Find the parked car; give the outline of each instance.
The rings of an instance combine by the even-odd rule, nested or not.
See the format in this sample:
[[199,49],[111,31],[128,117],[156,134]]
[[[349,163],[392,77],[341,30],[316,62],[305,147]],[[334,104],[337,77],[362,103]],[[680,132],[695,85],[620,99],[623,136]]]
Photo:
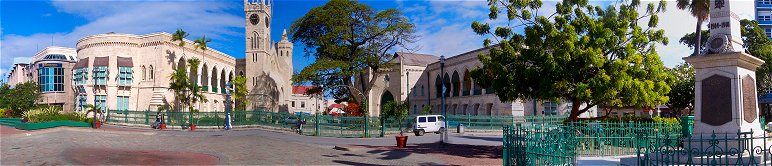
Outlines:
[[444,117],[441,115],[420,115],[415,117],[415,123],[413,127],[413,132],[414,132],[416,136],[421,136],[425,134],[427,132],[431,132],[439,134],[440,133],[446,128],[445,126]]

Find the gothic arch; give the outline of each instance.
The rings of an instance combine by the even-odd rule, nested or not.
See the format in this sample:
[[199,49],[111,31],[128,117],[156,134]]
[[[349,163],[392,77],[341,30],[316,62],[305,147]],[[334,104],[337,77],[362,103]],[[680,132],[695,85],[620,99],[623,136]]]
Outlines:
[[147,78],[147,71],[145,66],[143,64],[141,67],[142,74],[141,72],[142,76],[142,80],[146,80]]
[[216,92],[217,84],[218,82],[217,67],[215,67],[217,66],[213,67],[213,69],[211,73],[212,77],[211,78],[211,84],[212,90],[210,91],[215,92]]
[[186,65],[186,62],[184,57],[181,57],[178,61],[175,70],[178,69],[182,68],[184,69]]
[[225,76],[225,70],[223,69],[221,69],[220,76],[221,77],[220,80],[219,87],[221,90],[220,89],[221,93],[223,91],[225,87],[225,83],[227,78],[225,78],[226,74]]
[[440,75],[437,75],[434,84],[435,82],[435,96],[436,98],[440,98],[441,97],[442,89],[441,79]]
[[380,108],[381,112],[386,109],[384,107],[386,103],[390,102],[394,102],[395,100],[394,95],[393,97],[392,93],[387,90],[381,95],[380,106]]
[[150,79],[154,79],[154,68],[151,64],[149,67],[149,71]]
[[452,79],[451,80],[453,89],[452,96],[460,96],[460,82],[459,75],[457,71],[454,71],[452,75]]
[[260,38],[259,34],[255,31],[253,31],[252,36],[251,42],[252,46],[251,48],[253,49],[257,49],[260,48]]
[[209,67],[207,63],[204,63],[202,66],[201,80],[203,80],[202,82],[202,86],[207,86],[207,90],[208,89],[208,85],[210,85],[209,80]]
[[466,68],[463,75],[463,79],[462,96],[468,96],[471,89],[471,83],[472,83],[468,68],[467,70]]
[[[450,97],[450,95],[453,90],[451,84],[450,77],[448,73],[444,73],[444,79],[443,77],[444,82],[444,86],[446,89],[444,95],[446,97]],[[438,89],[441,90],[443,89]]]

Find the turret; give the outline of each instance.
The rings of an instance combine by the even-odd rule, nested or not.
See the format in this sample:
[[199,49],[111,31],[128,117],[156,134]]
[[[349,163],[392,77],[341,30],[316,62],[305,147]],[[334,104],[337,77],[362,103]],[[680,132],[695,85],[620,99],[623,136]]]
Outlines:
[[290,41],[289,43],[288,37],[286,31],[286,29],[284,29],[280,42],[276,45],[278,45],[277,50],[279,51],[279,55],[282,56],[286,56],[291,58],[289,58],[291,61],[293,45]]

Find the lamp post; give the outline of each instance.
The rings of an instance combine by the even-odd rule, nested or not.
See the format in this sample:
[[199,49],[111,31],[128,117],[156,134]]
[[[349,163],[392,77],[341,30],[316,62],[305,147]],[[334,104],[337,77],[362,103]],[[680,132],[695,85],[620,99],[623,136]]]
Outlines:
[[231,92],[232,90],[230,81],[226,83],[226,94],[225,103],[226,121],[225,130],[230,130],[232,126],[231,125]]
[[444,70],[445,60],[446,60],[444,56],[440,56],[440,70],[441,68],[440,76],[442,88],[441,91],[441,110],[443,117],[444,127],[441,136],[441,142],[443,143],[447,143],[448,137],[447,132],[448,122],[447,124],[445,105],[445,91],[448,89],[445,87],[445,83]]

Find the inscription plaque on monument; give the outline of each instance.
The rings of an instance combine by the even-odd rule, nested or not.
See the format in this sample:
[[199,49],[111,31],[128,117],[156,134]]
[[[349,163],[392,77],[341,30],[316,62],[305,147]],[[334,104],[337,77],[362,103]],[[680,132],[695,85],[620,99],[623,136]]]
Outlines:
[[742,78],[743,108],[743,118],[746,122],[750,123],[757,119],[757,115],[756,108],[757,102],[756,104],[755,87],[755,80],[749,75],[747,75]]
[[727,77],[718,75],[713,75],[701,81],[702,83],[701,87],[702,91],[701,101],[701,107],[702,111],[701,118],[702,122],[714,126],[719,126],[731,121],[732,117],[731,84],[731,79]]
[[710,23],[707,25],[710,30],[710,37],[706,40],[708,41],[706,46],[709,54],[733,52],[743,52],[743,43],[740,37],[740,17],[732,11],[739,10],[731,8],[737,8],[740,6],[733,6],[725,0],[711,0],[710,5]]

